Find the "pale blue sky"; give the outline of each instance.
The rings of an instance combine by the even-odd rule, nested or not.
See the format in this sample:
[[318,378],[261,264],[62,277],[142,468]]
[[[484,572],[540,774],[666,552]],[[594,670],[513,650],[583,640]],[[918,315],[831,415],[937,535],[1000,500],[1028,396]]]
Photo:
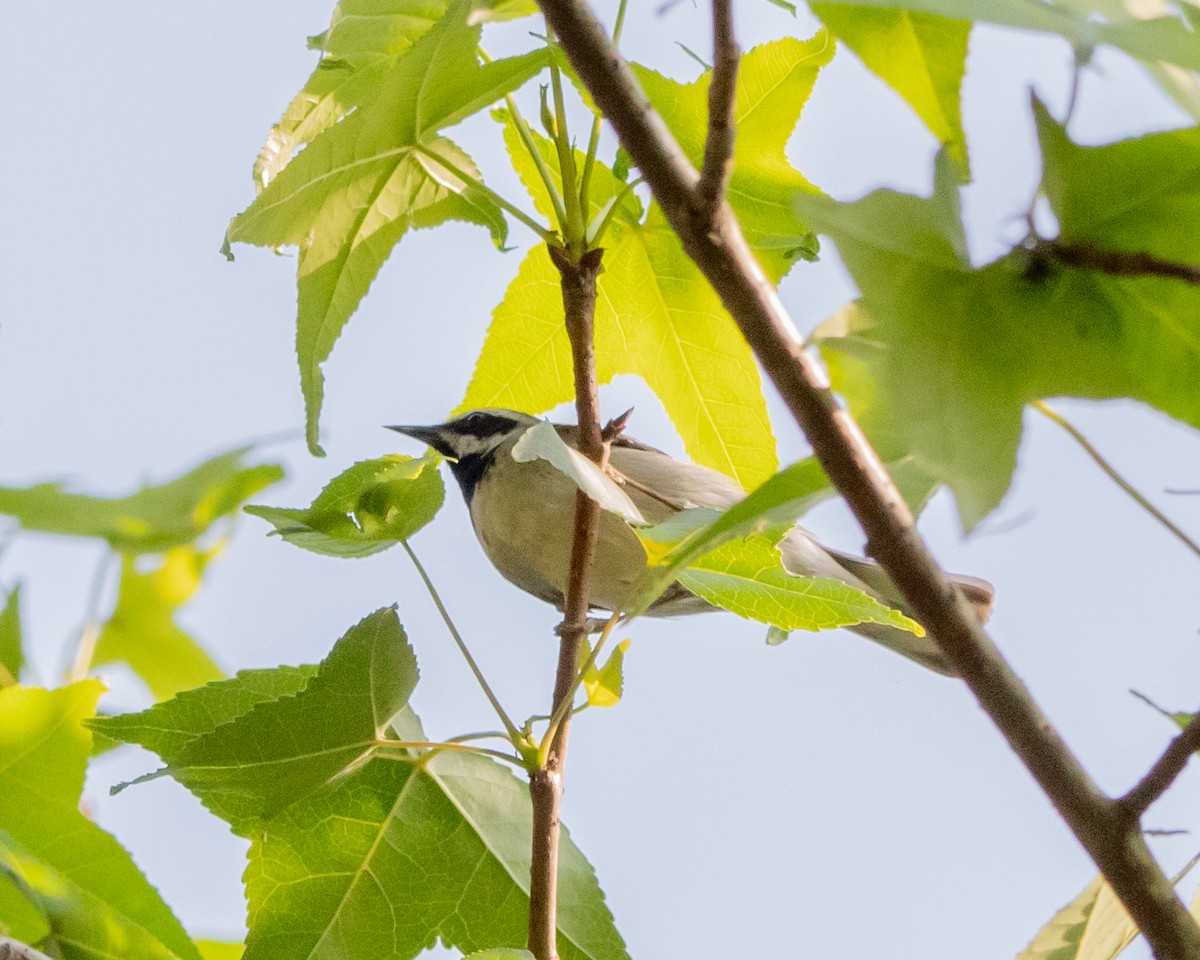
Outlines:
[[[250,166],[264,135],[315,62],[303,38],[325,28],[331,7],[324,0],[186,5],[117,1],[105,4],[45,2],[21,8],[4,59],[0,321],[0,484],[69,478],[86,489],[120,494],[141,480],[168,478],[207,455],[257,437],[290,436],[264,453],[287,461],[291,479],[263,499],[298,506],[349,462],[393,450],[419,452],[379,425],[439,420],[461,397],[489,316],[521,254],[496,255],[482,230],[458,226],[409,237],[395,253],[328,363],[324,462],[306,456],[293,340],[294,260],[242,247],[231,265],[217,253],[227,219],[251,200]],[[574,726],[564,818],[595,868],[635,958],[783,956],[1002,960],[1017,954],[1041,923],[1091,879],[1091,865],[964,689],[841,631],[764,646],[762,628],[722,614],[692,620],[634,625],[623,704],[584,715]],[[1168,725],[1126,693],[1133,686],[1176,709],[1196,706],[1200,610],[1196,559],[1131,506],[1057,429],[1031,415],[1015,487],[996,515],[963,543],[947,496],[937,498],[921,524],[947,568],[990,578],[998,589],[993,635],[1102,786],[1120,792],[1143,772],[1172,734]],[[228,669],[317,661],[345,629],[374,608],[396,601],[423,668],[414,704],[433,736],[491,726],[490,714],[399,550],[360,562],[323,559],[265,537],[265,524],[247,517],[184,620]],[[976,184],[965,193],[973,253],[987,259],[1016,237],[1036,172],[1028,87],[1062,111],[1072,53],[1061,40],[984,28],[976,31],[964,97]],[[154,759],[129,750],[101,761],[88,790],[90,808],[127,846],[193,932],[236,936],[242,926],[242,845],[173,782],[160,780],[108,798],[107,784],[148,770]],[[508,587],[482,558],[457,495],[415,545],[512,714],[542,712],[552,683],[554,611]],[[881,184],[925,190],[935,144],[895,97],[843,51],[819,81],[791,153],[807,177],[840,198]],[[1192,531],[1200,530],[1200,497],[1163,497],[1162,487],[1200,487],[1200,443],[1193,432],[1132,404],[1062,405],[1129,476]],[[0,564],[0,583],[23,579],[40,676],[56,676],[99,552],[50,538],[19,537]],[[1092,143],[1182,122],[1124,57],[1109,53],[1085,80],[1074,132]],[[631,4],[627,51],[666,72],[690,79],[695,66],[672,42],[706,50],[704,7]],[[781,291],[801,330],[808,330],[853,293],[829,246],[822,264],[798,268]],[[601,393],[610,414],[637,403],[632,434],[678,452],[679,442],[643,386],[626,378]],[[738,4],[742,46],[812,27],[763,2]],[[1148,818],[1153,826],[1194,828],[1199,777],[1191,770]],[[487,151],[498,136],[483,117],[454,134],[511,197],[520,192]],[[834,504],[808,524],[837,547],[857,550],[863,538]],[[1197,852],[1188,836],[1154,841],[1169,871]],[[783,461],[804,455],[803,441],[773,405]],[[140,705],[137,686],[113,670],[111,707]],[[530,27],[517,24],[487,42],[501,53]]]

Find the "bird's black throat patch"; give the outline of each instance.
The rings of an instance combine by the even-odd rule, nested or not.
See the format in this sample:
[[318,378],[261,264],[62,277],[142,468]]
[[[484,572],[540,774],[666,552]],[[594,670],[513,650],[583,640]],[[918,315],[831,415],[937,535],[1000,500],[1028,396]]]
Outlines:
[[497,450],[493,449],[483,453],[470,454],[459,459],[448,461],[449,466],[460,486],[464,499],[469,507],[472,501],[475,489],[485,473],[494,461]]

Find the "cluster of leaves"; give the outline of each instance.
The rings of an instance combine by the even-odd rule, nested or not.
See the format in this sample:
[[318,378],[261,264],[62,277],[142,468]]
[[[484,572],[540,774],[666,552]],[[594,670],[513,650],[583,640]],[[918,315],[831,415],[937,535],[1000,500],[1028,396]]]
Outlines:
[[[138,714],[94,720],[91,725],[113,739],[140,744],[163,758],[165,769],[238,833],[252,840],[246,877],[249,911],[245,957],[414,956],[438,940],[464,951],[524,944],[530,849],[527,790],[511,770],[466,744],[430,745],[407,702],[418,680],[416,660],[393,608],[384,608],[352,627],[319,666],[253,671],[181,695]],[[568,839],[561,852],[570,890],[559,919],[564,957],[623,958],[625,954],[590,867]]]
[[[93,715],[102,685],[86,679],[52,691],[16,685],[30,671],[19,610],[20,586],[10,591],[0,616],[0,932],[61,958],[103,955],[156,958],[229,957],[225,945],[191,940],[119,844],[79,810],[86,761],[93,750],[113,745],[103,737],[95,743],[80,721]],[[102,571],[114,556],[122,569],[110,616],[84,626],[72,673],[81,676],[91,667],[120,661],[130,667],[159,699],[223,676],[205,650],[176,624],[176,614],[198,588],[203,571],[224,544],[223,526],[248,498],[282,478],[278,465],[245,465],[246,448],[213,458],[174,480],[121,498],[103,498],[68,492],[56,483],[0,490],[0,508],[25,530],[99,540],[107,545]]]
[[[0,487],[0,513],[13,518],[22,530],[101,541],[109,548],[100,568],[102,573],[113,556],[120,562],[120,581],[113,613],[100,624],[88,622],[81,643],[86,661],[78,666],[84,674],[90,664],[127,663],[159,699],[223,676],[207,652],[175,623],[178,612],[196,592],[208,563],[222,550],[226,535],[220,528],[255,494],[283,478],[283,469],[276,464],[246,465],[247,447],[216,456],[168,483],[144,488],[126,497],[105,498],[69,492],[59,483],[43,483],[24,488]],[[18,584],[11,592],[0,615],[0,665],[10,682],[19,679],[25,666],[21,633]]]

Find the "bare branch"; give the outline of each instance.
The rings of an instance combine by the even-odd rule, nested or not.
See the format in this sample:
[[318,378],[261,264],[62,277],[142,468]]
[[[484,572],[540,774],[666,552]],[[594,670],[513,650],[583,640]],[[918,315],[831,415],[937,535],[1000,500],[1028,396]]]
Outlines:
[[862,525],[871,551],[899,587],[906,600],[1099,867],[1160,958],[1200,958],[1200,931],[1151,855],[1142,835],[1120,816],[1116,803],[1097,788],[975,619],[972,609],[942,574],[913,525],[913,519],[878,457],[847,412],[839,408],[818,365],[802,351],[793,327],[773,287],[753,257],[728,206],[722,203],[707,223],[698,222],[695,186],[700,178],[649,103],[628,66],[607,40],[603,28],[584,0],[538,0],[571,63],[640,170],[687,251],[720,296],[807,437],[823,467]]
[[[574,693],[577,678],[579,646],[587,631],[591,571],[599,517],[598,505],[580,491],[576,496],[573,542],[563,624],[560,629],[560,648],[550,716],[561,716],[544,763],[530,773],[533,824],[528,948],[538,960],[556,960],[558,859],[563,776],[570,725],[570,711],[561,707]],[[601,268],[602,250],[588,251],[576,261],[562,248],[548,247],[550,255],[560,274],[566,326],[572,348],[580,451],[602,466],[606,450],[601,434],[593,338],[596,280]]]
[[1102,249],[1091,244],[1056,240],[1038,240],[1029,248],[1030,270],[1034,276],[1042,274],[1048,265],[1055,264],[1122,277],[1154,277],[1177,280],[1194,285],[1200,285],[1200,265],[1171,261],[1146,252],[1129,252]]
[[737,78],[740,53],[734,37],[732,14],[732,0],[712,0],[714,62],[708,94],[708,121],[703,163],[697,190],[705,214],[711,216],[723,199],[732,169],[736,134],[735,109]]
[[1032,406],[1066,431],[1107,476],[1193,553],[1200,557],[1200,546],[1159,510],[1121,475],[1083,435],[1076,427],[1043,401],[1035,401]]
[[1200,713],[1194,715],[1182,732],[1174,738],[1163,753],[1141,780],[1123,796],[1117,800],[1118,808],[1132,821],[1140,820],[1149,807],[1161,797],[1182,772],[1191,757],[1200,747]]

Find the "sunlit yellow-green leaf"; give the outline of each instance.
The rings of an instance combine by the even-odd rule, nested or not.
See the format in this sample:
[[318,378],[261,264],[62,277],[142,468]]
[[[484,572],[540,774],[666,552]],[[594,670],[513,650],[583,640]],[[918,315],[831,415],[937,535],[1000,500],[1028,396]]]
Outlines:
[[631,643],[630,639],[625,639],[617,645],[602,666],[594,664],[585,672],[583,681],[589,705],[597,707],[614,707],[620,700],[623,694],[623,665],[625,655]]
[[175,623],[176,612],[196,593],[208,562],[222,549],[218,547],[202,551],[192,546],[175,547],[165,553],[160,564],[148,571],[140,570],[138,560],[131,556],[123,556],[117,604],[113,614],[103,626],[96,643],[93,662],[96,666],[116,662],[126,662],[147,685],[157,700],[167,699],[179,692],[220,678],[224,675],[205,650]]
[[[806,41],[786,37],[751,49],[743,57],[739,68],[735,109],[737,129],[734,163],[727,196],[747,239],[770,278],[777,283],[798,259],[814,259],[817,251],[816,237],[797,212],[792,200],[795,191],[818,192],[788,160],[785,150],[820,70],[832,59],[837,44],[823,31]],[[707,126],[707,98],[711,71],[684,85],[642,67],[635,67],[638,78],[653,106],[662,116],[692,162],[701,165]]]
[[962,180],[970,180],[967,146],[961,120],[960,93],[965,69],[971,21],[906,10],[824,3],[814,3],[812,9],[830,31],[905,100],[938,140],[945,144]]

